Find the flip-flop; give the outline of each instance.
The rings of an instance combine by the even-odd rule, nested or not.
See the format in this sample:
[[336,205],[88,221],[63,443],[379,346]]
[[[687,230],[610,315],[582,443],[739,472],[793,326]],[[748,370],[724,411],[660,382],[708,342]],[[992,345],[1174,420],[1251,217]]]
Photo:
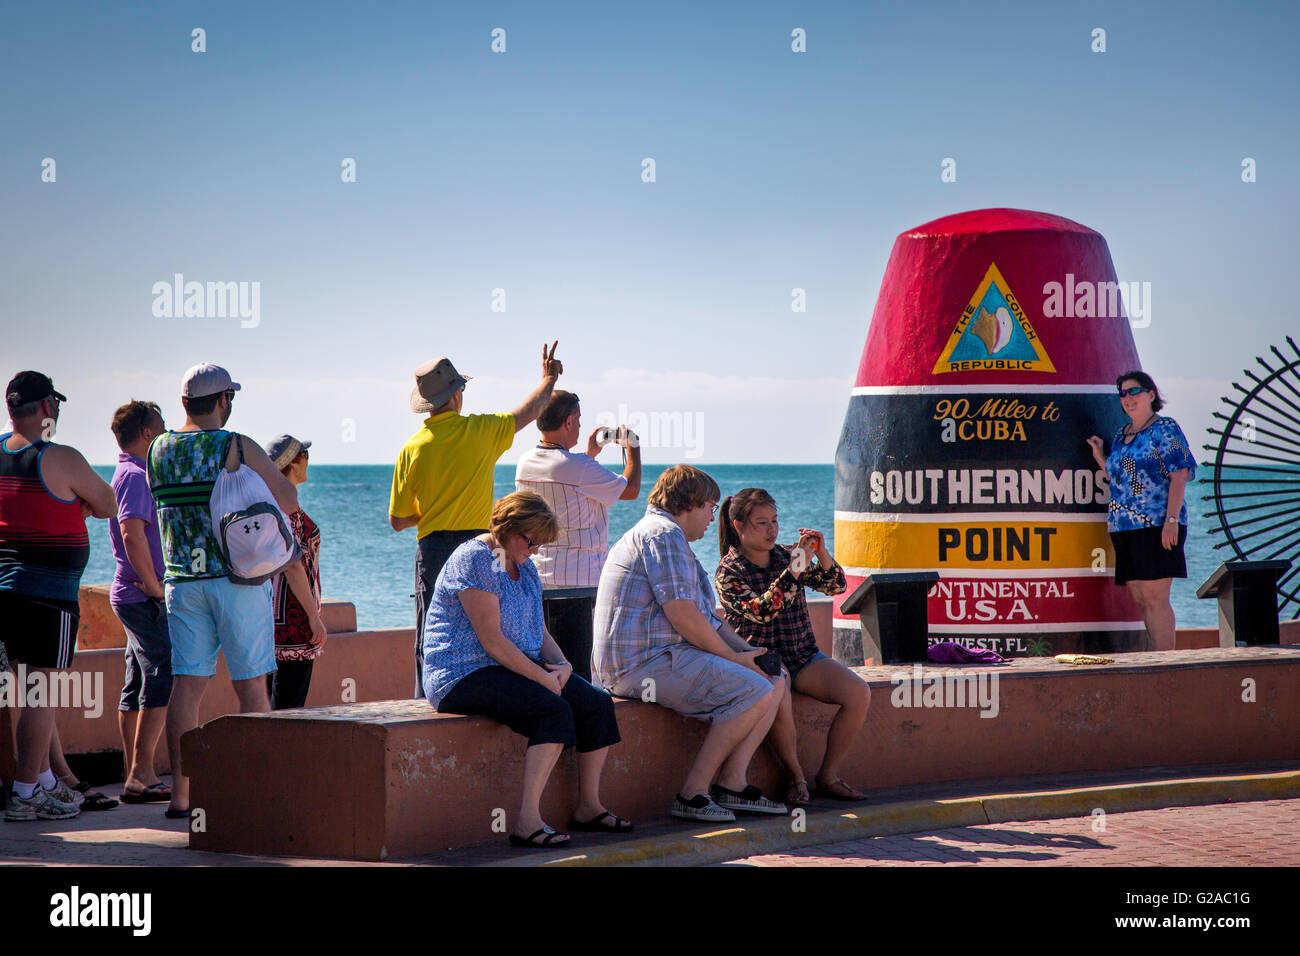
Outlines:
[[[571,819],[569,826],[571,830],[590,832],[626,832],[634,829],[634,824],[630,821],[620,817],[607,810],[592,819],[587,821],[579,821],[575,818]],[[612,824],[601,823],[608,818],[612,820]]]
[[[860,802],[867,799],[867,795],[857,790],[841,778],[837,778],[829,783],[824,781],[819,778],[815,778],[816,796],[847,802]],[[849,793],[838,793],[830,788],[838,785]]]
[[140,804],[167,801],[171,800],[171,792],[168,786],[161,782],[148,786],[138,793],[123,790],[120,799],[123,804]]
[[544,826],[525,838],[512,833],[509,836],[509,841],[512,846],[536,849],[545,849],[564,846],[570,842],[567,834],[562,834],[557,832],[549,826]]
[[191,812],[190,810],[175,810],[169,808],[165,810],[165,817],[169,819],[189,819]]

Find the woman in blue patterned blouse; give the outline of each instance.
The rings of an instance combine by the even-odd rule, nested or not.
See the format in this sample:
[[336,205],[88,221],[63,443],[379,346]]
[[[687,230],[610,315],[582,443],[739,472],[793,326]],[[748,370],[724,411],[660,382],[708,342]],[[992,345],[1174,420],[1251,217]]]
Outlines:
[[1108,473],[1110,490],[1107,525],[1116,555],[1115,582],[1124,585],[1140,607],[1153,650],[1173,650],[1175,645],[1175,619],[1169,596],[1173,577],[1187,577],[1184,549],[1188,520],[1184,497],[1186,484],[1195,477],[1196,463],[1183,432],[1174,420],[1157,414],[1164,405],[1152,377],[1141,371],[1130,371],[1117,378],[1121,404],[1130,421],[1117,432],[1108,456],[1104,456],[1104,441],[1096,435],[1087,439],[1096,461]]
[[601,774],[609,748],[620,740],[611,697],[577,676],[543,623],[542,584],[530,556],[558,536],[557,520],[538,493],[517,491],[494,503],[488,532],[457,547],[438,575],[425,620],[423,686],[427,700],[441,713],[487,716],[528,738],[523,771],[523,795],[510,842],[519,847],[561,847],[570,837],[547,826],[540,816],[540,797],[564,746],[575,745],[580,795],[569,829],[616,832],[632,829],[632,824],[604,808],[599,793]]

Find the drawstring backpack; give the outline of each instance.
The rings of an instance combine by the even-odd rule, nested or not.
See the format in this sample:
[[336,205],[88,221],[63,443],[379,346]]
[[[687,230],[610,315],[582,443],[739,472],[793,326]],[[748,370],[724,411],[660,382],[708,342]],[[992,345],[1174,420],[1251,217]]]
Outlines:
[[262,477],[244,463],[242,436],[236,435],[240,466],[234,473],[223,469],[215,482],[210,499],[210,513],[219,548],[229,568],[228,577],[234,584],[252,586],[261,584],[301,558],[301,550],[292,532],[289,521],[278,505]]

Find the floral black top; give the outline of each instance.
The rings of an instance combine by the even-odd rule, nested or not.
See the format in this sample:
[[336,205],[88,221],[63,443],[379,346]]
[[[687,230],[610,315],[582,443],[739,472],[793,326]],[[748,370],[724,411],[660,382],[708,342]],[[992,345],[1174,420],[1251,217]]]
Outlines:
[[810,564],[800,580],[790,571],[791,550],[778,544],[773,547],[768,567],[758,567],[733,546],[720,562],[715,577],[717,593],[727,621],[737,633],[755,646],[770,648],[778,652],[786,668],[793,674],[807,664],[818,651],[803,592],[806,586],[828,595],[840,594],[847,588],[843,569],[837,563],[826,569],[818,564]]

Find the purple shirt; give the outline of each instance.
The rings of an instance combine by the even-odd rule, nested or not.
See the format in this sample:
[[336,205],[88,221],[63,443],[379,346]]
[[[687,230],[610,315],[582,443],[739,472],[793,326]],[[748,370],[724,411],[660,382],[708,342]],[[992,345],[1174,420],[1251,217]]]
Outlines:
[[119,522],[131,518],[143,519],[146,523],[146,535],[157,579],[161,582],[164,575],[164,565],[155,504],[150,491],[144,459],[121,451],[111,484],[118,502],[118,516],[109,523],[110,539],[116,567],[110,593],[110,604],[142,603],[147,599],[147,594],[135,585],[141,581],[131,565],[124,544]]

